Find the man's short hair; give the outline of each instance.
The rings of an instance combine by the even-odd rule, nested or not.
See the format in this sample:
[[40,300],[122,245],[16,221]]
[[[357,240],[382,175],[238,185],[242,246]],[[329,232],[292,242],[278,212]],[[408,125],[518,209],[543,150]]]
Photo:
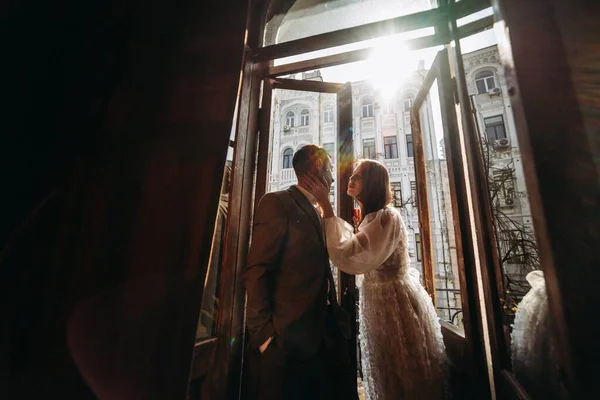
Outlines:
[[292,164],[297,177],[301,177],[311,171],[312,167],[316,164],[317,160],[320,160],[324,162],[328,159],[329,155],[325,149],[316,145],[310,144],[304,146],[297,151],[293,157]]

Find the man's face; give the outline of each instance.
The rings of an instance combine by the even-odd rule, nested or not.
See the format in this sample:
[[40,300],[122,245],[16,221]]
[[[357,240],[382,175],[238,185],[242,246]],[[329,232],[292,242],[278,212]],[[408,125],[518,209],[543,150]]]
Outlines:
[[326,160],[322,165],[321,168],[322,168],[321,175],[326,181],[329,187],[331,186],[334,181],[332,167],[331,160],[328,156]]

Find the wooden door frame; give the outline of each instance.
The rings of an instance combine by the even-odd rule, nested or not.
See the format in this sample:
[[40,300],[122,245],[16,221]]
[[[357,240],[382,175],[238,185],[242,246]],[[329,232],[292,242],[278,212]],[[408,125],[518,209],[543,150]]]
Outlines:
[[[261,187],[266,187],[267,158],[260,155],[267,155],[269,131],[268,126],[271,110],[271,101],[274,82],[265,78],[270,77],[282,82],[276,75],[305,71],[319,67],[337,65],[366,59],[369,55],[366,50],[344,53],[328,58],[273,67],[273,60],[288,55],[295,55],[339,44],[346,44],[365,39],[376,28],[384,28],[390,24],[403,31],[401,25],[408,21],[415,30],[417,25],[432,22],[422,15],[416,14],[348,29],[351,34],[347,35],[341,31],[331,32],[263,49],[258,45],[264,25],[263,13],[266,0],[251,0],[250,5],[247,44],[243,65],[242,84],[239,95],[240,99],[231,187],[231,197],[239,199],[229,204],[229,211],[221,285],[223,297],[220,304],[217,340],[209,339],[198,344],[195,349],[196,355],[213,354],[209,358],[195,357],[193,369],[197,373],[209,370],[208,383],[215,398],[238,399],[241,381],[240,376],[244,344],[245,309],[245,292],[239,278],[244,264],[250,238],[252,214],[262,194]],[[428,47],[450,41],[446,32],[410,41],[410,46],[415,49]],[[456,5],[456,15],[465,16],[489,6],[488,0],[465,1]],[[461,27],[461,37],[483,30],[491,23],[488,17]],[[341,304],[348,304],[354,291],[345,293],[340,290],[339,299]],[[343,274],[340,280],[348,287],[353,285],[354,276]],[[439,16],[447,16],[448,8],[439,8],[433,13]],[[337,177],[339,182],[344,182],[343,177],[349,175],[351,171]],[[352,214],[350,209],[346,221],[352,223]],[[435,31],[444,32],[438,23]],[[461,345],[456,353],[463,354]],[[341,142],[338,137],[338,147]],[[206,368],[207,361],[210,369]]]
[[[486,325],[481,317],[476,323],[481,339],[479,348],[472,348],[473,356],[478,359],[481,370],[487,369],[488,361],[492,366],[492,375],[490,379],[490,390],[496,393],[507,391],[502,387],[510,386],[511,398],[529,399],[527,394],[506,366],[510,362],[503,332],[501,299],[503,291],[503,284],[492,213],[492,208],[487,177],[480,146],[480,142],[473,118],[472,107],[466,84],[466,77],[461,47],[460,39],[466,37],[456,23],[456,18],[450,18],[447,28],[455,42],[453,54],[454,64],[454,75],[457,91],[456,95],[460,108],[465,154],[468,167],[467,172],[471,190],[471,206],[473,210],[473,225],[475,229],[470,239],[477,243],[478,255],[469,278],[481,287],[481,291],[476,293],[472,300],[480,315],[486,314]],[[489,350],[486,349],[485,340],[489,340]]]
[[[465,145],[465,138],[459,125],[456,110],[457,99],[450,61],[450,50],[446,48],[438,53],[427,74],[411,109],[411,122],[414,148],[414,159],[418,193],[417,197],[423,259],[423,273],[426,287],[435,303],[435,294],[432,240],[429,228],[430,215],[429,213],[427,177],[425,166],[420,110],[430,93],[433,84],[437,79],[440,96],[440,107],[448,172],[453,221],[462,302],[464,334],[449,323],[442,323],[442,331],[448,350],[448,356],[453,366],[472,377],[475,387],[471,388],[473,397],[489,396],[491,390],[486,374],[482,372],[487,370],[486,360],[483,353],[484,332],[482,328],[481,315],[482,310],[479,299],[479,284],[476,278],[477,254],[473,245],[474,240],[473,211],[471,205],[472,190],[465,167],[466,155],[464,151]],[[464,368],[466,364],[471,368]]]
[[[531,0],[524,2],[493,0],[496,20],[500,38],[499,45],[517,130],[535,233],[548,296],[549,316],[558,345],[561,367],[569,393],[572,398],[596,398],[600,392],[600,383],[597,378],[600,327],[594,323],[593,308],[600,300],[600,293],[596,288],[599,277],[600,253],[597,249],[597,233],[600,229],[598,202],[600,190],[600,175],[597,169],[598,149],[590,139],[593,132],[585,123],[583,114],[588,106],[578,90],[582,89],[584,77],[589,79],[582,70],[586,65],[570,53],[588,36],[576,27],[566,27],[563,20],[577,15],[582,20],[598,18],[600,10],[595,2],[575,1],[571,2]],[[594,41],[585,43],[598,45],[597,34]]]

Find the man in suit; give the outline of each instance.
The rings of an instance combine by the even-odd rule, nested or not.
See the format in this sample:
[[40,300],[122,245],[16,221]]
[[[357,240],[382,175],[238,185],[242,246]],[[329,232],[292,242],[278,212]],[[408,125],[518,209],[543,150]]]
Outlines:
[[299,183],[286,190],[266,194],[261,200],[254,219],[252,241],[243,278],[247,294],[246,316],[249,334],[248,345],[244,362],[244,398],[253,399],[356,399],[356,378],[350,360],[347,341],[350,336],[349,318],[337,303],[334,284],[324,237],[320,209],[313,195],[302,186],[309,173],[322,177],[330,186],[333,181],[330,157],[323,148],[307,144],[294,154],[293,165]]

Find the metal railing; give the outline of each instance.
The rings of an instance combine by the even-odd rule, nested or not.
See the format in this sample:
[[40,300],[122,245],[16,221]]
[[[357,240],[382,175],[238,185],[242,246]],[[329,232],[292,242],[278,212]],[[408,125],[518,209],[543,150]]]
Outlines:
[[[463,312],[462,307],[452,307],[436,306],[437,311],[445,311],[441,313],[440,317],[447,320],[454,325],[456,325],[456,319],[459,314]],[[446,297],[447,303],[450,303],[450,298],[448,297],[448,293],[455,293],[461,295],[460,289],[450,288],[436,288],[436,297],[438,292],[446,292]],[[446,319],[441,315],[447,314],[448,318]],[[460,300],[455,298],[455,302]]]

